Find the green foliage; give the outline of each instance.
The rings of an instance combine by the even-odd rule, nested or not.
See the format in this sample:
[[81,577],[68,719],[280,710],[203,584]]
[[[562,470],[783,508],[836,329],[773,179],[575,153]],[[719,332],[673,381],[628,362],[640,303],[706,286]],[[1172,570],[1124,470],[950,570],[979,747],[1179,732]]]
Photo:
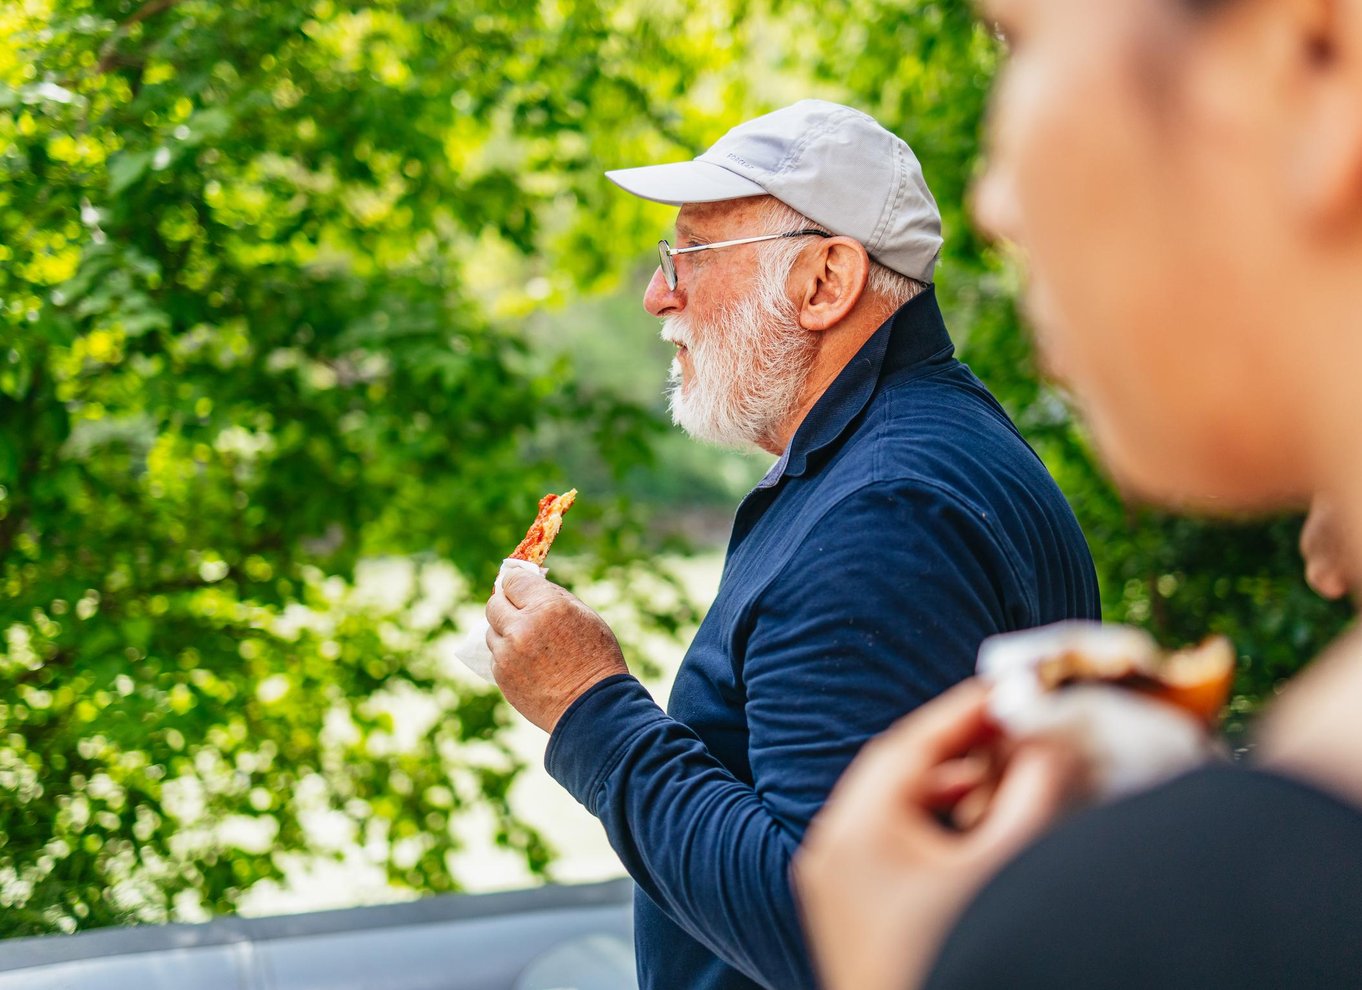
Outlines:
[[[1097,471],[1064,405],[1038,380],[1014,311],[1015,273],[972,233],[963,213],[996,46],[964,5],[937,1],[557,0],[505,5],[486,0],[314,0],[304,3],[190,0],[18,0],[0,8],[0,670],[0,902],[8,935],[229,910],[255,881],[280,877],[282,853],[334,851],[310,824],[323,815],[384,857],[393,884],[424,892],[457,889],[450,864],[465,811],[490,808],[497,839],[542,874],[552,853],[506,803],[517,766],[502,737],[508,714],[495,694],[451,675],[435,651],[454,601],[477,600],[542,492],[572,482],[585,490],[561,546],[579,565],[557,570],[642,588],[633,567],[648,556],[631,506],[657,483],[658,421],[629,390],[599,389],[537,336],[510,329],[546,306],[617,285],[670,221],[670,211],[620,195],[598,177],[601,168],[687,157],[736,122],[806,94],[846,100],[873,112],[917,149],[946,216],[942,295],[964,354],[1014,413],[1074,501],[1098,559],[1109,618],[1139,621],[1174,643],[1225,630],[1244,655],[1241,709],[1248,710],[1342,623],[1344,610],[1317,603],[1301,585],[1292,525],[1207,526],[1126,509]],[[353,584],[360,561],[401,555],[423,565],[385,604],[362,599]],[[727,485],[701,456],[665,497],[680,505]],[[691,612],[664,592],[642,613],[656,628],[675,629]]]
[[[542,873],[550,857],[542,839],[512,817],[505,795],[518,767],[499,735],[507,713],[492,691],[467,687],[435,662],[432,645],[452,628],[448,619],[400,626],[346,591],[361,558],[413,553],[452,564],[474,589],[489,587],[497,561],[517,542],[540,494],[565,482],[538,432],[559,422],[596,441],[599,459],[620,476],[646,457],[657,422],[636,407],[577,385],[487,318],[495,297],[524,292],[499,270],[527,266],[552,233],[543,221],[595,195],[597,154],[648,128],[640,55],[610,21],[626,12],[588,4],[254,2],[31,0],[0,11],[0,609],[6,701],[0,707],[0,894],[7,935],[230,908],[254,881],[280,875],[278,852],[318,849],[305,821],[319,807],[345,819],[362,842],[385,844],[392,882],[418,890],[455,890],[456,818],[473,803],[491,807],[498,839]],[[564,549],[592,542],[601,567],[621,568],[636,542],[621,504],[587,491]],[[397,747],[392,698],[417,689],[439,701],[439,714]],[[603,269],[615,249],[603,243],[577,253],[581,269]],[[258,826],[248,842],[215,826],[239,818]],[[652,616],[674,626],[685,608]]]

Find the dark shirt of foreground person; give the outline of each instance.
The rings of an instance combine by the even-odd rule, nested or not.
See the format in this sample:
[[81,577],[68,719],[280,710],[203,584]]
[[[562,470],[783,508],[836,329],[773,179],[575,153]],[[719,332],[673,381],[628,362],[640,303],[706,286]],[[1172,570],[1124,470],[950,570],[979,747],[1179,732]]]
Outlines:
[[1198,771],[1148,793],[1083,814],[1050,833],[998,874],[966,910],[945,943],[927,984],[928,990],[1051,990],[1056,988],[1242,990],[1246,988],[1341,988],[1362,986],[1362,812],[1304,783],[1262,771],[1220,767]]

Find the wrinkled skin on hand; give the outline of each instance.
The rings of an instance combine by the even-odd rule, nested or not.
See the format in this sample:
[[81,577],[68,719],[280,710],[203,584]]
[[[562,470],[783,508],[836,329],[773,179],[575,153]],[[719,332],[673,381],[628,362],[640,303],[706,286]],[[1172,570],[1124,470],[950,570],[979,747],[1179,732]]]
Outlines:
[[629,673],[617,640],[604,620],[570,593],[539,575],[509,568],[502,573],[499,588],[487,605],[487,644],[493,656],[492,675],[508,702],[531,722],[550,733],[573,702],[598,681],[615,674]]
[[827,990],[898,990],[919,985],[954,919],[974,892],[1017,849],[1049,824],[1081,785],[1082,767],[1075,754],[1050,743],[1007,744],[987,719],[985,686],[970,680],[915,711],[868,744],[837,785],[821,813],[813,820],[794,862],[793,877],[815,961]]

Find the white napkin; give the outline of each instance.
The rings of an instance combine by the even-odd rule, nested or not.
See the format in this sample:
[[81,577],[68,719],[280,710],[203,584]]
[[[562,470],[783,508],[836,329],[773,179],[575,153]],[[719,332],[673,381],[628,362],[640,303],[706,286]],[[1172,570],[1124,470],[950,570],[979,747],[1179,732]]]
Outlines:
[[1144,789],[1224,753],[1223,747],[1196,718],[1170,705],[1119,687],[1099,684],[1075,685],[1051,692],[1042,688],[1036,669],[1041,659],[1072,648],[1094,657],[1146,655],[1157,649],[1151,636],[1135,628],[1091,622],[1070,622],[988,638],[980,648],[977,672],[994,686],[989,701],[990,715],[1014,738],[1041,737],[1058,738],[1075,747],[1086,759],[1092,796],[1102,800]]
[[[489,627],[485,617],[478,620],[466,636],[455,649],[455,656],[476,675],[485,680],[493,680],[491,670],[493,657],[486,643],[486,637]],[[520,559],[507,558],[503,562],[494,587],[498,592],[501,587],[502,576],[508,568],[531,571],[542,576],[547,575],[548,569]]]

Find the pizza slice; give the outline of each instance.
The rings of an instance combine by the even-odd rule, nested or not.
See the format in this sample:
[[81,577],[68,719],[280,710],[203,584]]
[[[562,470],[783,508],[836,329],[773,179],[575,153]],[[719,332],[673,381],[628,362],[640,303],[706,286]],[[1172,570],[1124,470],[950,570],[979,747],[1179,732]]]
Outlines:
[[561,528],[563,516],[574,504],[577,493],[575,488],[561,495],[547,494],[539,501],[537,517],[524,538],[508,558],[528,561],[542,567],[553,542]]

